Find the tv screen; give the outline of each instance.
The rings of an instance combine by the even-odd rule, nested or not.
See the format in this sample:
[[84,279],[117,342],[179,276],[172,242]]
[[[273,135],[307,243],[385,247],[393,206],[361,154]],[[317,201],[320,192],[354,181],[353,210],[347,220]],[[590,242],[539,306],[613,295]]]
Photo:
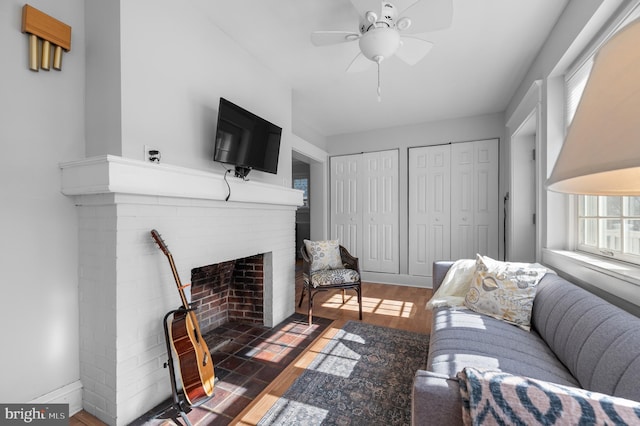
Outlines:
[[221,97],[220,97],[214,155],[214,160],[220,162],[234,165],[236,169],[236,175],[244,178],[249,171],[253,169],[275,174],[277,170],[282,129],[266,120]]

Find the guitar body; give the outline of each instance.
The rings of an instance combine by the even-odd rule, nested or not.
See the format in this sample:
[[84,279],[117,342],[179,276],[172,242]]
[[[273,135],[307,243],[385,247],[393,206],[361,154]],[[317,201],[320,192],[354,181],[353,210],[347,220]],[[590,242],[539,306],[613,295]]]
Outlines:
[[156,230],[152,230],[151,235],[159,247],[168,258],[181,299],[183,309],[175,312],[171,321],[169,331],[172,348],[178,359],[180,374],[186,399],[191,406],[197,405],[209,399],[213,394],[215,377],[214,372],[214,367],[210,352],[204,339],[201,334],[195,313],[190,307],[183,290],[189,285],[182,285],[171,254],[166,245]]
[[196,405],[200,402],[209,398],[213,394],[215,375],[210,353],[205,341],[200,334],[197,326],[194,322],[193,312],[176,312],[172,320],[170,327],[171,344],[178,358],[181,378],[185,395],[190,405]]

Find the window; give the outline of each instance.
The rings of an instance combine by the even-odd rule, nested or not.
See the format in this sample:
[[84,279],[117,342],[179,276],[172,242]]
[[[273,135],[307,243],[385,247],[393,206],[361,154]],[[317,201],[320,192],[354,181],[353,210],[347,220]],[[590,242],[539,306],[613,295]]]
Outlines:
[[578,197],[578,249],[640,264],[640,197],[602,196],[591,196],[583,195]]
[[[578,205],[575,214],[577,226],[576,239],[575,243],[578,250],[610,257],[617,259],[640,264],[640,197],[581,195],[577,197]],[[620,16],[607,35],[602,36],[593,42],[590,48],[567,72],[565,78],[565,124],[568,129],[574,116],[592,68],[596,52],[604,43],[620,29],[640,16],[640,7],[635,6],[624,16]]]

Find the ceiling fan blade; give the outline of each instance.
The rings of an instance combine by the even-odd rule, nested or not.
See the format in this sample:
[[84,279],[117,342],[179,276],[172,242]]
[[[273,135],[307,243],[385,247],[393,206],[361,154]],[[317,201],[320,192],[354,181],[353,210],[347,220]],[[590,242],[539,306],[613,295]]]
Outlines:
[[[421,0],[395,0],[393,2],[396,7],[398,11],[398,16],[403,16],[405,15],[405,11],[416,3],[420,1]],[[429,0],[424,0],[427,1],[431,1]]]
[[370,68],[373,63],[372,61],[368,59],[360,52],[353,60],[348,66],[346,71],[350,73],[363,72]]
[[360,36],[360,34],[352,32],[344,31],[316,31],[311,34],[311,42],[316,46],[323,46],[335,44],[357,40]]
[[367,11],[372,11],[376,13],[376,15],[380,13],[382,6],[382,0],[350,0],[353,6],[357,10],[359,17],[364,17]]
[[399,17],[406,17],[411,18],[412,24],[407,30],[402,32],[406,34],[413,34],[433,31],[445,29],[451,26],[453,15],[453,0],[419,0],[411,5],[400,13]]
[[433,43],[413,36],[401,36],[402,45],[395,54],[399,58],[411,66],[415,65],[427,55],[433,46]]

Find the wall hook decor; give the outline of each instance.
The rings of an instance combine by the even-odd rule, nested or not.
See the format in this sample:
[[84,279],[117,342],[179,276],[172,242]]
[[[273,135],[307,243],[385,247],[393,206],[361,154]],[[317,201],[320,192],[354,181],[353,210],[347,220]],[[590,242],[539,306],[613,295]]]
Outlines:
[[[36,72],[41,68],[48,71],[52,65],[55,70],[61,70],[62,62],[62,50],[70,51],[71,43],[71,27],[27,4],[23,6],[22,23],[22,32],[28,34],[29,38],[29,69]],[[53,64],[51,61],[51,51],[52,47],[54,51],[53,56]],[[38,55],[40,40],[41,42],[40,57]]]

